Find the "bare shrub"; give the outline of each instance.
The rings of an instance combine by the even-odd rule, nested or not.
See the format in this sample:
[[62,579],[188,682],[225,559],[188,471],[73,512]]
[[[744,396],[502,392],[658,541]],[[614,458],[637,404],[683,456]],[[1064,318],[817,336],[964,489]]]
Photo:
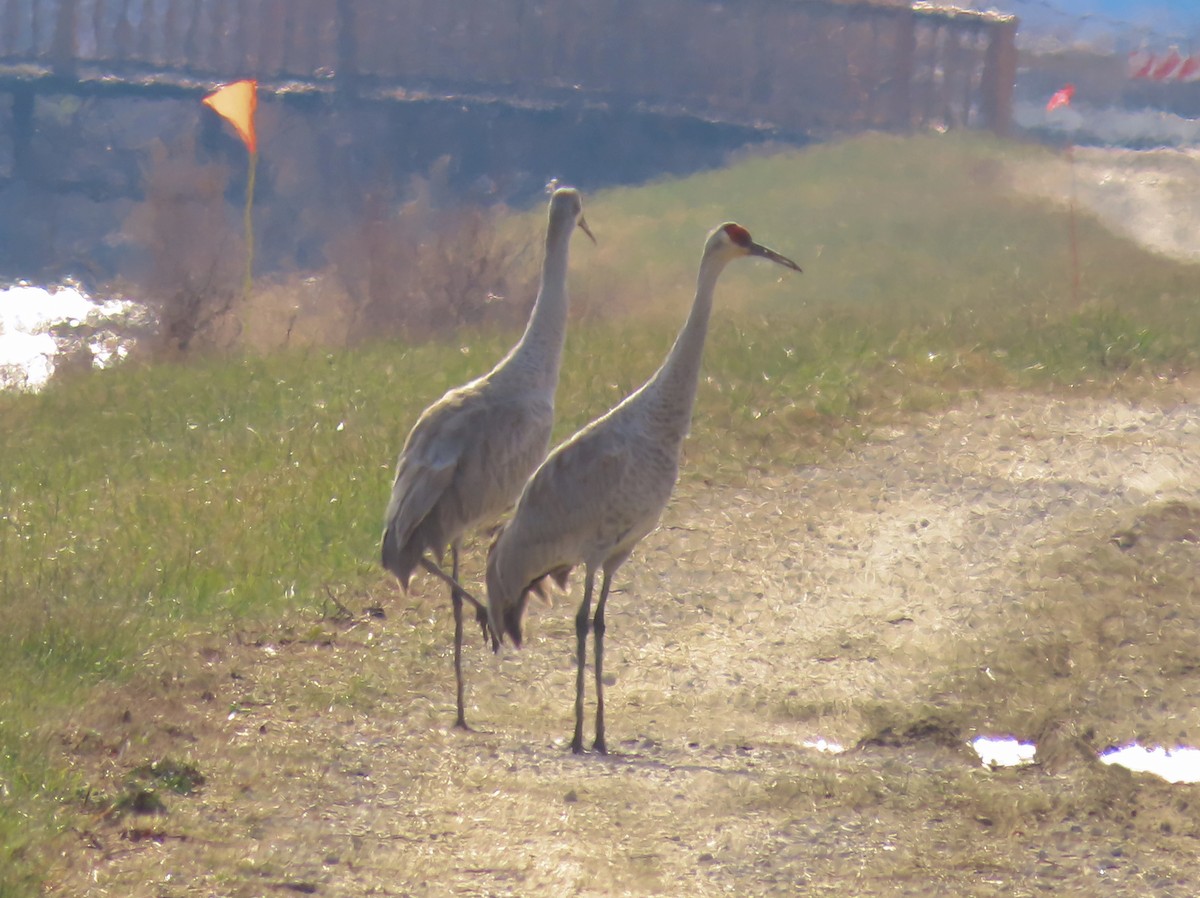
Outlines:
[[321,346],[343,346],[349,342],[353,316],[346,314],[351,305],[343,288],[328,271],[315,274],[292,274],[256,281],[253,294],[249,301],[237,303],[233,311],[241,327],[238,338],[239,348],[261,354],[288,347]]
[[350,339],[400,334],[416,340],[460,329],[510,325],[524,319],[537,277],[528,242],[501,229],[500,221],[507,211],[502,207],[479,207],[451,197],[444,187],[445,158],[427,176],[413,178],[406,199],[398,203],[384,193],[370,199],[360,223],[330,245],[329,254],[338,278],[353,305]]
[[123,226],[123,237],[142,252],[143,264],[137,280],[137,292],[158,318],[158,331],[148,347],[157,354],[182,354],[200,346],[226,346],[236,338],[237,326],[228,316],[239,294],[239,277],[244,261],[244,238],[224,195],[230,178],[226,165],[197,161],[194,142],[188,137],[170,148],[158,141],[151,147],[150,160],[143,171],[144,197],[129,213]]

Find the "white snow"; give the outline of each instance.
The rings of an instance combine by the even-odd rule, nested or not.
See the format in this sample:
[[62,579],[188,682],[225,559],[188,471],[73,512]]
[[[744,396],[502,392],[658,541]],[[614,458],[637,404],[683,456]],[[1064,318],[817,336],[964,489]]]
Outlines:
[[61,346],[49,330],[56,325],[89,324],[99,331],[85,340],[97,364],[103,366],[127,354],[129,342],[100,331],[106,322],[126,314],[133,304],[119,299],[98,302],[74,286],[48,288],[20,283],[0,290],[0,387],[38,389],[50,379]]
[[1180,746],[1169,750],[1160,745],[1150,749],[1134,742],[1122,747],[1109,750],[1101,754],[1100,759],[1103,763],[1120,765],[1134,772],[1150,772],[1172,783],[1200,783],[1200,749]]

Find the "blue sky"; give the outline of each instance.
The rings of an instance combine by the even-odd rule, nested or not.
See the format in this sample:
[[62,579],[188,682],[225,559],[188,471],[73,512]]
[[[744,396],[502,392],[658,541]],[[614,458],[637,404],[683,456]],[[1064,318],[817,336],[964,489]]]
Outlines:
[[1077,23],[1080,27],[1097,26],[1110,30],[1133,32],[1147,28],[1165,35],[1175,33],[1200,37],[1200,0],[1063,0],[988,0],[973,5],[990,7],[1019,15],[1026,28],[1041,27],[1062,28]]

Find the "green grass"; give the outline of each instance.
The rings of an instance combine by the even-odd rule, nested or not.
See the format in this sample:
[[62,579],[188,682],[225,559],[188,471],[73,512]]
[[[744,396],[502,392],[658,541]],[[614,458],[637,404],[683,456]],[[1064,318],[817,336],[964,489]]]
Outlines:
[[[570,335],[559,401],[559,435],[565,435],[621,398],[657,367],[689,303],[699,254],[706,232],[725,219],[740,220],[760,240],[801,262],[803,276],[762,264],[737,263],[719,289],[685,476],[738,478],[748,467],[801,464],[854,437],[875,416],[945,404],[960,390],[1001,386],[1110,384],[1131,374],[1176,373],[1193,367],[1200,338],[1196,268],[1169,263],[1109,234],[1085,216],[1080,228],[1086,302],[1069,309],[1065,212],[1014,196],[1005,189],[1004,167],[1041,151],[975,137],[867,138],[738,162],[722,171],[587,197],[587,215],[601,245],[575,241],[572,288],[587,321]],[[390,345],[156,366],[131,365],[54,386],[41,394],[0,396],[0,783],[0,896],[35,892],[42,847],[71,818],[71,774],[55,760],[54,727],[98,687],[134,676],[148,647],[200,632],[220,632],[322,605],[326,589],[364,593],[387,584],[375,565],[376,544],[395,454],[419,410],[443,391],[487,369],[513,340],[509,334],[463,335],[454,345]],[[541,227],[541,210],[522,217],[522,227]]]
[[[705,232],[727,218],[742,222],[758,239],[796,259],[806,269],[802,279],[780,278],[780,271],[767,266],[727,279],[724,294],[753,294],[756,308],[779,312],[832,307],[852,315],[867,313],[882,323],[901,323],[976,309],[988,314],[1033,300],[1062,304],[1069,289],[1066,215],[1010,194],[1004,165],[1043,156],[1042,151],[972,137],[872,137],[750,160],[717,172],[641,188],[609,191],[587,201],[587,216],[601,242],[596,249],[581,243],[574,252],[581,289],[608,296],[614,270],[631,286],[617,293],[623,303],[682,306],[688,298]],[[1123,296],[1151,264],[1146,255],[1084,220],[1080,232],[1086,274],[1084,291],[1104,300]]]

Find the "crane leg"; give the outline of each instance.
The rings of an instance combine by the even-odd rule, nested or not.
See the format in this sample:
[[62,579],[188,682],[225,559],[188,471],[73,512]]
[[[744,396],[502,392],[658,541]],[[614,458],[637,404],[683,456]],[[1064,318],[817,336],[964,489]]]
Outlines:
[[464,599],[472,604],[476,612],[476,619],[483,629],[485,641],[490,637],[493,650],[497,649],[499,644],[497,637],[491,633],[488,617],[487,607],[466,590],[457,582],[457,578],[446,574],[433,560],[423,555],[419,562],[422,568],[450,586],[452,591],[452,597],[457,594],[460,601]]
[[464,684],[462,668],[463,622],[463,597],[457,585],[459,564],[458,544],[451,544],[452,574],[451,598],[454,617],[454,663],[456,682],[456,717],[455,726],[464,730],[470,729],[465,720]]
[[605,632],[605,608],[611,581],[611,572],[606,569],[603,575],[600,593],[597,603],[593,625],[593,635],[595,646],[596,731],[594,750],[602,754],[608,754],[605,740],[603,682],[603,640]]
[[584,752],[583,743],[584,697],[585,685],[587,636],[589,627],[590,612],[594,582],[594,570],[589,564],[586,571],[584,597],[575,621],[577,642],[577,666],[575,716],[575,729],[571,747],[573,753],[578,754]]

